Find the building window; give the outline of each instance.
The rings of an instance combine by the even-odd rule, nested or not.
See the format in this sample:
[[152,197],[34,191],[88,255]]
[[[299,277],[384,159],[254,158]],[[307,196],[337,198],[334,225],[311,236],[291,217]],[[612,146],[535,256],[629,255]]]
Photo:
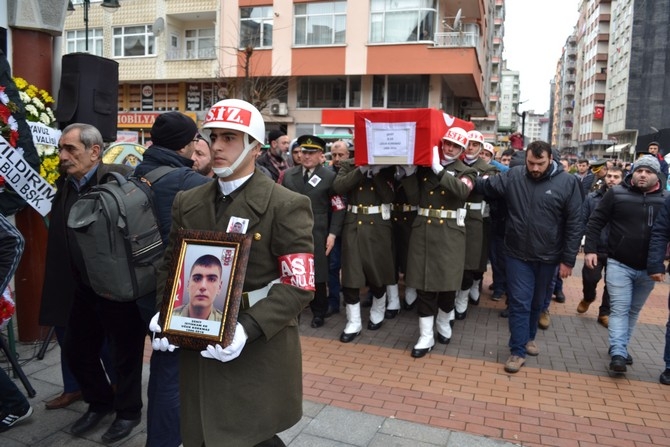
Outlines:
[[114,28],[113,33],[114,38],[113,43],[113,47],[114,57],[150,56],[155,54],[154,36],[151,25],[140,25],[136,26],[130,26]]
[[306,77],[298,79],[298,108],[337,108],[360,107],[361,89],[361,79],[359,76],[347,77],[325,77]]
[[294,27],[295,31],[294,41],[295,45],[322,45],[345,44],[346,8],[346,1],[335,1],[333,2],[327,2],[305,3],[295,4],[294,19],[295,23]]
[[206,29],[201,29],[185,30],[185,59],[211,59],[216,57],[214,45],[215,39],[215,32],[214,28],[210,28]]
[[249,46],[253,48],[268,48],[272,47],[273,15],[273,10],[271,6],[264,6],[260,7],[246,7],[240,9],[241,16],[240,23],[240,48],[245,48]]
[[433,41],[437,14],[436,0],[371,0],[370,27],[370,43],[391,43],[404,42]]
[[397,76],[373,76],[373,90],[372,107],[387,108],[407,108],[428,107],[429,75],[399,75]]
[[[85,30],[66,31],[66,53],[81,52],[85,52],[86,42]],[[97,28],[95,29],[89,29],[88,44],[89,50],[87,51],[91,54],[99,56],[103,56],[103,36],[102,29]]]

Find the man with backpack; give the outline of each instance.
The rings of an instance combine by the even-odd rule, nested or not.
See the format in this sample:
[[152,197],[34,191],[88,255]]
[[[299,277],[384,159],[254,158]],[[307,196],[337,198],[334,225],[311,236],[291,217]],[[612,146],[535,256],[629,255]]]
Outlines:
[[[151,172],[166,167],[172,168],[151,185],[161,236],[166,246],[171,224],[171,209],[174,198],[178,191],[187,190],[208,183],[211,179],[200,174],[193,169],[192,155],[196,147],[198,130],[194,120],[178,111],[164,113],[158,116],[151,129],[152,145],[144,152],[142,161],[135,170],[135,176],[140,177],[149,176]],[[175,447],[181,444],[179,416],[180,411],[178,353],[154,351],[150,361],[150,373],[148,390],[147,419],[147,446]],[[137,301],[147,325],[156,310],[156,296],[152,295]]]
[[[57,181],[57,191],[53,204],[49,229],[44,290],[41,313],[46,312],[49,305],[69,314],[63,346],[65,357],[89,407],[85,414],[75,422],[71,429],[72,434],[81,436],[91,431],[111,412],[116,412],[116,418],[101,438],[106,442],[113,442],[127,436],[140,421],[142,404],[142,364],[146,326],[135,303],[112,301],[97,294],[91,286],[83,255],[74,233],[66,224],[72,207],[79,197],[95,187],[108,172],[117,172],[125,175],[131,169],[121,165],[107,165],[102,163],[103,140],[99,131],[93,126],[76,122],[63,130],[58,146],[61,176]],[[114,348],[113,364],[117,374],[116,390],[112,389],[100,360],[100,354],[106,337]]]

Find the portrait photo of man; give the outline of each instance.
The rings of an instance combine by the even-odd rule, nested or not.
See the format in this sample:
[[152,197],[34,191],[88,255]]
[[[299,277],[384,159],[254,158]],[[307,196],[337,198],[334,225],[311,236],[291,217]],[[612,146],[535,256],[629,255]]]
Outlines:
[[196,259],[192,266],[187,280],[188,302],[174,309],[173,316],[176,316],[221,322],[222,318],[222,312],[213,305],[221,292],[223,283],[222,272],[222,265],[220,259],[215,256],[210,254],[206,254]]

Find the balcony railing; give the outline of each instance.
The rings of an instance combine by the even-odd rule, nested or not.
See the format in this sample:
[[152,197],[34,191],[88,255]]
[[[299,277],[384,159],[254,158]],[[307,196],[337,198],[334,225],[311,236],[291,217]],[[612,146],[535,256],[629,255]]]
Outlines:
[[479,37],[477,33],[469,32],[446,32],[442,33],[435,33],[434,40],[434,47],[449,48],[478,47],[479,41]]
[[206,49],[192,50],[171,50],[167,51],[166,56],[166,60],[187,60],[200,59],[204,60],[209,59],[216,59],[216,50],[213,48],[204,48]]

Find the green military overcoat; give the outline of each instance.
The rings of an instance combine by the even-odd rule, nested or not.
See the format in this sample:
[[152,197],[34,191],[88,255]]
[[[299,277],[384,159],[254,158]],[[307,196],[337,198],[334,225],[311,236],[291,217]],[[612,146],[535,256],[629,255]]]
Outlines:
[[[180,349],[181,432],[184,447],[214,446],[249,447],[268,439],[298,422],[302,415],[302,375],[301,352],[297,317],[313,298],[313,292],[286,284],[274,284],[267,296],[246,310],[241,310],[238,320],[244,327],[249,337],[239,357],[226,363],[202,357],[199,351]],[[314,253],[311,229],[313,220],[309,199],[275,183],[257,170],[248,182],[231,195],[223,218],[216,220],[215,201],[222,198],[217,181],[177,194],[172,207],[172,227],[163,265],[159,272],[159,297],[162,293],[177,239],[177,229],[214,230],[225,232],[231,216],[249,220],[246,234],[253,236],[243,291],[258,290],[280,276],[278,257],[295,253]]]
[[[342,287],[359,288],[369,285],[378,287],[396,283],[392,245],[392,219],[384,220],[381,213],[371,214],[355,213],[349,209],[345,216],[342,234]],[[350,159],[342,162],[333,186],[336,193],[347,197],[348,206],[368,207],[386,204],[391,205],[394,199],[394,194],[392,184],[394,168],[385,168],[370,178],[362,173],[354,164],[354,160]]]
[[[453,291],[460,289],[464,266],[465,257],[466,227],[457,225],[457,219],[429,217],[417,215],[413,223],[408,256],[407,272],[405,279],[406,285],[422,291],[432,292]],[[463,207],[476,178],[476,171],[464,165],[459,159],[450,164],[437,176],[431,168],[419,167],[416,174],[404,178],[402,182],[410,202],[424,209],[443,210],[456,210]]]
[[[466,247],[465,270],[481,272],[485,272],[488,259],[488,229],[485,227],[482,209],[474,210],[468,208],[466,218]],[[497,168],[478,158],[474,163],[468,166],[475,170],[478,176],[483,178],[489,176],[494,175],[499,172]],[[481,207],[484,199],[483,195],[473,191],[469,195],[465,202],[469,204],[477,204]]]

